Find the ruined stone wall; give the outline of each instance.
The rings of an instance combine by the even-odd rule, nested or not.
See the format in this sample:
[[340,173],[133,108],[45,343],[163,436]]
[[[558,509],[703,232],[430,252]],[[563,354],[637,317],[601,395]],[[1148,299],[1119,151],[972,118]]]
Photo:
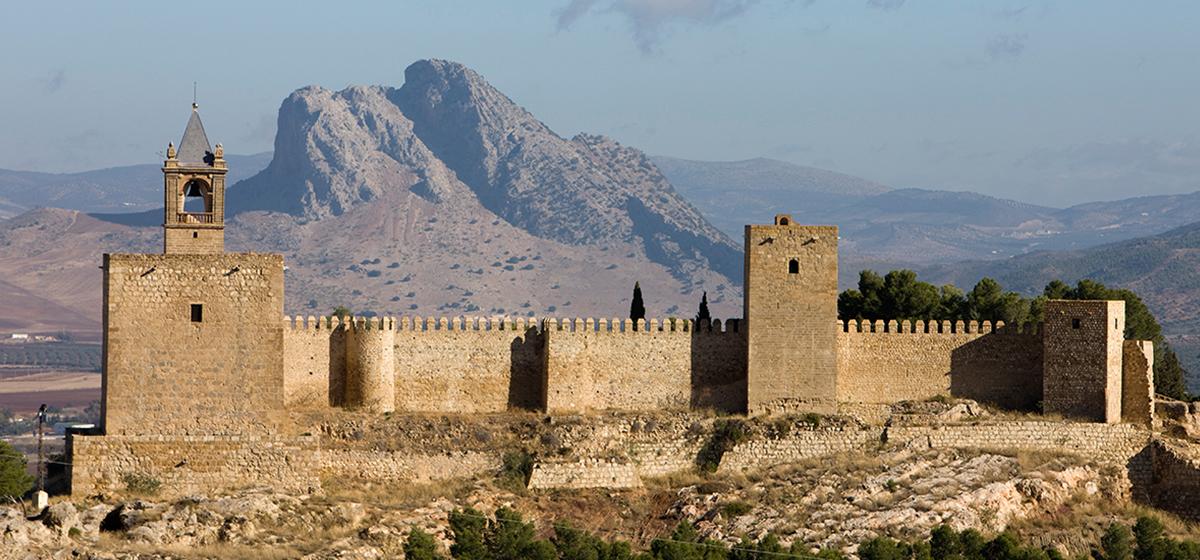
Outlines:
[[517,320],[420,319],[400,318],[395,332],[396,410],[407,412],[455,412],[468,413],[499,412],[511,409],[541,409],[544,402],[545,364],[543,336],[535,321]]
[[426,483],[433,481],[475,477],[496,472],[501,466],[500,453],[469,452],[443,453],[433,454],[407,450],[342,449],[322,449],[320,469],[323,476],[340,479],[393,482],[402,481]]
[[1125,322],[1125,306],[1123,301],[1080,301],[1050,300],[1045,305],[1044,346],[1044,408],[1046,413],[1056,413],[1071,417],[1111,423],[1121,420],[1123,342]]
[[1021,329],[1001,323],[994,329],[990,323],[910,322],[840,322],[838,337],[838,400],[843,410],[850,406],[893,403],[905,400],[922,400],[938,395],[951,395],[1019,410],[1034,410],[1042,397],[1042,339],[1035,325]]
[[1149,492],[1149,499],[1154,506],[1177,514],[1192,520],[1200,519],[1200,510],[1195,507],[1200,501],[1200,459],[1195,451],[1179,443],[1156,440],[1152,446],[1153,470]]
[[755,414],[795,411],[835,412],[837,395],[837,249],[838,229],[833,226],[801,226],[792,224],[789,216],[778,216],[775,225],[747,225],[745,232],[744,316],[747,335],[748,411]]
[[626,461],[619,461],[614,459],[596,458],[566,463],[541,463],[535,464],[528,482],[528,488],[533,489],[577,488],[611,488],[616,489],[635,488],[643,485],[636,466]]
[[[282,255],[226,253],[209,255],[109,254],[104,259],[104,317],[106,346],[102,392],[104,431],[111,435],[222,435],[275,433],[283,406],[283,330],[281,322],[284,292]],[[195,318],[191,306],[200,306]]]
[[320,487],[319,472],[321,459],[316,436],[303,436],[291,438],[246,436],[93,436],[73,435],[68,438],[69,472],[72,495],[83,496],[126,491],[133,480],[159,482],[158,496],[170,498],[194,494],[226,491],[253,486],[268,486],[280,492],[308,493]]
[[776,439],[756,439],[739,444],[723,455],[720,465],[721,471],[747,471],[817,457],[849,453],[863,452],[878,445],[881,439],[882,428],[874,427],[836,427],[832,428],[793,429],[787,437]]
[[581,319],[561,322],[552,319],[546,321],[546,408],[551,412],[581,412],[597,410],[684,410],[695,406],[739,410],[744,399],[741,392],[744,362],[739,351],[745,347],[741,333],[730,329],[722,330],[719,322],[708,328],[697,329],[691,320],[680,320],[674,323],[652,319],[636,329],[630,321]]
[[1121,416],[1122,421],[1148,425],[1153,425],[1155,418],[1155,410],[1152,367],[1154,351],[1152,342],[1141,340],[1126,340],[1123,347]]

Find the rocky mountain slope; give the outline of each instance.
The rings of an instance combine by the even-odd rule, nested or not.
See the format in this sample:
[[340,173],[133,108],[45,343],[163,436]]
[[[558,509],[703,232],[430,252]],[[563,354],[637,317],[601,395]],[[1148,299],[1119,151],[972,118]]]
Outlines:
[[337,216],[391,193],[410,192],[432,205],[446,219],[460,223],[473,217],[488,223],[493,216],[536,237],[578,247],[628,243],[639,248],[634,252],[664,266],[687,285],[694,275],[709,269],[734,282],[740,282],[740,253],[738,244],[709,224],[672,186],[642,153],[599,136],[584,135],[563,139],[468,68],[448,61],[424,60],[407,67],[403,87],[353,87],[338,93],[312,86],[293,93],[281,107],[274,160],[262,173],[239,184],[229,195],[233,209],[277,211],[310,220]]

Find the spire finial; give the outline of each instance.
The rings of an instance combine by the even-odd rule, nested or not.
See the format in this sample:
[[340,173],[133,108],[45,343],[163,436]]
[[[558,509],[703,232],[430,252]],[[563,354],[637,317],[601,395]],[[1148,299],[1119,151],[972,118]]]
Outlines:
[[197,83],[195,80],[193,83],[193,102],[192,107],[194,111],[198,109],[197,96]]

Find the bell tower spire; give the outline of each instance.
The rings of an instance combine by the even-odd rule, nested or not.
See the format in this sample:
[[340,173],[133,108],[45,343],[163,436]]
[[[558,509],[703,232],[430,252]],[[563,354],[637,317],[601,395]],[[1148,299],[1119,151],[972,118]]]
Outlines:
[[211,147],[198,113],[198,105],[194,100],[191,114],[178,148],[172,144],[168,144],[167,157],[163,165],[165,198],[164,235],[164,253],[199,254],[224,252],[225,180],[227,169],[221,144]]

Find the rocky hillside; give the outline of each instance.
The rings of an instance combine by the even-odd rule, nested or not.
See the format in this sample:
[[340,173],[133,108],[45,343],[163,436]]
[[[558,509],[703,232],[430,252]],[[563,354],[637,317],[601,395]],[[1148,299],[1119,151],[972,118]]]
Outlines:
[[338,216],[392,194],[409,192],[427,202],[440,218],[459,224],[472,219],[489,223],[493,216],[538,238],[578,247],[627,244],[637,247],[636,253],[667,268],[683,282],[708,269],[733,282],[740,282],[740,253],[738,244],[712,226],[678,193],[643,153],[597,135],[562,138],[467,67],[448,61],[424,60],[407,67],[403,87],[354,87],[338,92],[310,86],[293,93],[281,106],[274,160],[262,173],[239,184],[230,194],[230,204],[238,211],[257,210],[281,212],[309,220]]

